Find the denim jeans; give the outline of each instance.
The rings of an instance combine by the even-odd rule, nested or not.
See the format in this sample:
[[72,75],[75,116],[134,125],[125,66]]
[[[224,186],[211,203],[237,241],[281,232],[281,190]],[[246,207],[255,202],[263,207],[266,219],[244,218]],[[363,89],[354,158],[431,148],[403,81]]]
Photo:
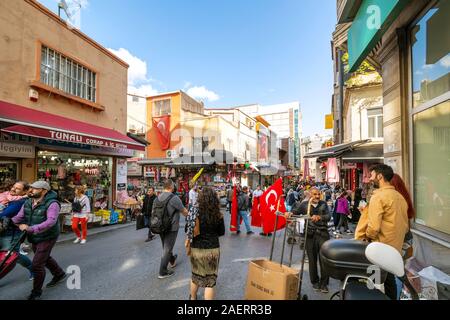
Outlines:
[[[20,238],[21,234],[20,232],[15,232],[13,236],[8,236],[0,237],[0,250],[9,250],[13,243],[17,241]],[[30,259],[25,255],[19,254],[19,256],[17,262],[25,268],[30,272],[30,275],[32,272],[32,263]],[[15,252],[19,252],[20,248],[20,244],[19,244],[13,249]]]
[[240,227],[241,219],[243,219],[247,232],[248,232],[252,231],[250,225],[248,215],[248,211],[239,211],[237,218],[237,230],[240,231]]
[[150,217],[148,216],[144,216],[144,218],[145,226],[149,229],[148,232],[148,238],[151,238],[153,235],[152,231],[151,233],[150,224]]

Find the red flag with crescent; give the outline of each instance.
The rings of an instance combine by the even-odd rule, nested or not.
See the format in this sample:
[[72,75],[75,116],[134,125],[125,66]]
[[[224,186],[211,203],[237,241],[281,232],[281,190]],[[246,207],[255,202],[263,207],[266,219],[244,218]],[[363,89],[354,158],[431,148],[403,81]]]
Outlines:
[[[282,183],[282,179],[280,178],[269,188],[266,190],[260,198],[260,207],[262,219],[263,232],[267,234],[272,232],[275,230],[276,214],[277,210],[282,213],[286,212],[286,210],[283,196]],[[279,216],[276,230],[280,230],[286,226],[286,220],[284,216]]]
[[155,128],[161,147],[162,150],[166,150],[169,149],[170,143],[170,116],[161,116],[163,117],[153,118],[153,128]]
[[257,227],[261,227],[262,225],[262,220],[260,208],[260,201],[261,197],[253,197],[253,201],[251,213],[251,218],[252,216],[251,222],[251,226]]

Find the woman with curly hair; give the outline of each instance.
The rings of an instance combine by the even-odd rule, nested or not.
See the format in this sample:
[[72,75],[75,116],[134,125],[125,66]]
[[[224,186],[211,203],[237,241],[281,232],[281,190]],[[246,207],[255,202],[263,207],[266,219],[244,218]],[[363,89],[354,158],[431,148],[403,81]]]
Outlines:
[[[188,241],[191,241],[191,246],[190,258],[192,270],[192,276],[190,290],[190,299],[196,300],[199,287],[205,288],[205,300],[213,300],[215,296],[215,289],[219,266],[220,254],[220,248],[219,237],[225,235],[225,228],[223,216],[220,210],[220,204],[218,196],[214,190],[210,187],[206,187],[199,193],[198,204],[198,210],[191,210],[188,219]],[[199,235],[192,231],[195,227],[196,220],[199,225]]]

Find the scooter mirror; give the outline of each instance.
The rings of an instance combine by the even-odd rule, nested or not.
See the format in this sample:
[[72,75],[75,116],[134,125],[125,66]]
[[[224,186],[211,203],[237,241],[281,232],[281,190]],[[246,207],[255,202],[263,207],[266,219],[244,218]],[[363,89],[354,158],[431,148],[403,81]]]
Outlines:
[[382,269],[399,277],[403,277],[405,273],[403,260],[400,254],[396,249],[389,245],[378,242],[373,242],[368,245],[365,251],[365,255],[370,262],[378,266]]

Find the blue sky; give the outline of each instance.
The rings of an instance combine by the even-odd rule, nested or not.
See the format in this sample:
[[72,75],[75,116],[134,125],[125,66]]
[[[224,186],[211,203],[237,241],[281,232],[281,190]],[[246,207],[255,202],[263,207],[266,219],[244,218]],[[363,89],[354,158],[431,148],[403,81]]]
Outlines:
[[[80,26],[81,30],[104,46],[113,50],[130,64],[129,77],[130,90],[142,94],[170,91],[182,89],[199,99],[204,100],[207,107],[225,107],[256,103],[264,105],[299,101],[303,112],[303,135],[327,132],[324,128],[324,115],[330,112],[333,76],[330,43],[331,35],[336,22],[336,0],[319,1],[309,0],[127,0],[74,0],[83,3]],[[40,0],[44,5],[57,12],[57,0]]]

